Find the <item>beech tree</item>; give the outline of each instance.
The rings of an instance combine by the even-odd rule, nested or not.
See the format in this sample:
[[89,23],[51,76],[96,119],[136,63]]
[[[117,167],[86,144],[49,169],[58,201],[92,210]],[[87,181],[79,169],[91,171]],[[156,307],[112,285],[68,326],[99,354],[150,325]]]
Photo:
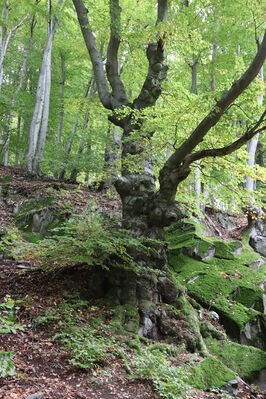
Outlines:
[[[145,128],[146,117],[145,109],[154,107],[162,92],[162,84],[166,80],[168,69],[165,50],[168,39],[167,21],[169,5],[168,0],[157,0],[156,34],[146,45],[146,53],[148,68],[142,87],[133,100],[129,101],[129,94],[119,72],[119,47],[121,43],[121,8],[118,0],[109,0],[110,22],[110,35],[105,66],[99,54],[94,33],[91,28],[90,3],[86,2],[87,8],[82,0],[73,0],[82,33],[92,64],[98,92],[102,105],[110,111],[109,119],[113,124],[122,128],[122,167],[121,176],[116,179],[115,186],[122,200],[123,227],[134,232],[135,236],[141,236],[163,240],[165,227],[180,219],[181,215],[175,201],[178,185],[190,175],[192,164],[207,157],[223,157],[237,150],[265,128],[266,111],[237,138],[233,135],[230,143],[218,148],[202,148],[202,143],[208,133],[219,121],[236,100],[257,76],[264,62],[266,53],[266,35],[265,35],[254,59],[240,78],[232,83],[230,88],[223,93],[215,102],[208,113],[166,160],[159,173],[159,184],[157,189],[153,168],[152,144],[154,133]],[[161,298],[165,301],[169,300],[167,280],[162,284],[147,276],[140,281],[131,275],[127,280],[121,271],[116,281],[117,295],[130,301],[130,296],[141,301],[156,302]],[[166,269],[165,247],[157,244],[157,255],[145,258],[135,253],[136,261],[153,269]],[[147,303],[141,311],[143,316],[142,321],[142,334],[150,336],[156,336],[156,313]],[[124,292],[124,296],[119,293],[118,287]],[[132,161],[129,167],[128,158]]]
[[[166,78],[167,70],[165,54],[165,33],[161,31],[162,23],[167,24],[168,2],[165,0],[158,1],[158,14],[156,23],[158,27],[158,40],[148,44],[146,53],[149,64],[148,72],[139,95],[130,103],[123,83],[118,71],[118,52],[120,41],[120,17],[121,9],[117,0],[110,1],[111,33],[108,47],[105,73],[104,66],[97,49],[93,32],[91,31],[86,9],[82,0],[73,0],[86,45],[91,58],[100,99],[104,107],[112,111],[109,118],[114,124],[123,128],[123,141],[122,158],[139,155],[144,152],[142,168],[141,172],[130,170],[123,164],[122,169],[122,177],[117,179],[115,185],[123,203],[123,219],[125,228],[134,229],[137,233],[155,237],[162,235],[157,231],[178,219],[178,214],[174,201],[178,184],[186,178],[191,171],[190,166],[193,162],[208,157],[224,156],[238,149],[259,132],[265,129],[265,126],[261,126],[264,120],[265,114],[261,116],[255,125],[247,129],[244,135],[227,146],[220,148],[205,149],[200,151],[195,151],[197,145],[201,142],[212,127],[217,123],[228,108],[256,77],[265,59],[266,40],[265,36],[256,55],[248,69],[214,105],[208,114],[175,152],[171,155],[162,168],[159,175],[160,188],[156,191],[151,156],[147,157],[145,148],[136,132],[141,131],[145,120],[142,116],[143,109],[154,106],[161,93],[161,84]],[[145,142],[152,140],[152,134],[146,135],[143,131],[142,136]],[[123,109],[126,109],[125,116],[121,116]],[[109,90],[107,79],[112,90]],[[152,149],[148,143],[150,153]],[[137,136],[134,141],[133,135]]]

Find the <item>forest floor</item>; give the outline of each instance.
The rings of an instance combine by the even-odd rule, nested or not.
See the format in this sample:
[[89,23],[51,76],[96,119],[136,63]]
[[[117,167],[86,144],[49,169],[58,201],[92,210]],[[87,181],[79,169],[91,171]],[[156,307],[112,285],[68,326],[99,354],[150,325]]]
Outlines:
[[[151,381],[129,374],[122,357],[117,356],[116,345],[118,341],[124,351],[128,350],[128,360],[131,354],[125,342],[132,340],[132,336],[124,337],[113,334],[110,338],[114,343],[114,348],[110,347],[103,357],[101,367],[96,367],[86,371],[70,363],[71,357],[69,352],[53,337],[60,331],[64,315],[61,306],[66,303],[64,297],[73,295],[75,287],[69,288],[69,281],[73,281],[76,288],[84,283],[84,270],[80,267],[48,272],[38,270],[33,272],[28,270],[32,262],[4,258],[0,253],[0,303],[5,303],[12,299],[16,299],[15,314],[17,324],[24,327],[10,333],[0,333],[0,351],[13,352],[13,361],[16,367],[15,374],[4,378],[0,378],[0,399],[24,399],[33,394],[43,392],[42,399],[127,399],[154,399],[159,397]],[[73,310],[79,314],[80,323],[88,323],[88,330],[90,320],[104,317],[108,321],[108,310],[96,301],[87,306],[81,305]],[[104,195],[86,191],[83,197],[79,199],[81,205],[94,198],[95,203],[100,201],[101,208],[110,213],[120,213],[120,204],[117,198],[108,198]],[[5,178],[12,175],[12,182],[24,188],[30,184],[36,192],[42,186],[51,184],[51,182],[36,182],[24,179],[21,171],[9,168],[0,168],[0,177]],[[246,399],[264,399],[266,394],[242,382],[238,387],[237,398]],[[12,203],[1,203],[0,208],[0,230],[12,224]],[[222,398],[221,394],[203,391],[195,389],[190,397],[197,399]],[[180,365],[187,362],[189,353],[180,353],[179,359]],[[244,219],[240,221],[238,236],[243,231],[245,223]],[[104,339],[108,339],[108,331]],[[102,326],[98,325],[99,333]]]
[[[40,392],[44,393],[43,399],[123,399],[154,399],[158,397],[154,390],[151,382],[138,380],[138,378],[130,379],[121,360],[111,354],[104,359],[102,367],[88,372],[73,366],[69,363],[70,355],[57,341],[53,341],[53,337],[60,329],[60,319],[56,320],[43,319],[43,323],[37,324],[38,317],[42,317],[47,309],[52,307],[56,308],[62,301],[68,281],[74,273],[78,273],[79,269],[71,270],[67,273],[46,273],[41,272],[31,273],[19,270],[17,261],[1,259],[0,264],[0,281],[1,299],[6,298],[30,298],[30,301],[20,306],[16,312],[18,323],[24,327],[23,331],[17,331],[11,334],[0,334],[0,346],[1,350],[14,352],[14,361],[16,368],[16,375],[0,379],[0,399],[24,399],[33,394]],[[266,392],[261,392],[243,383],[239,385],[237,398],[248,399],[252,398],[263,399]],[[92,313],[96,318],[99,311],[104,312],[105,310],[92,305],[88,308],[79,309],[83,321],[90,319]],[[201,399],[222,398],[214,393],[195,390],[190,398]],[[184,353],[183,358],[184,364],[188,359],[188,354]],[[117,336],[117,341],[122,337]]]

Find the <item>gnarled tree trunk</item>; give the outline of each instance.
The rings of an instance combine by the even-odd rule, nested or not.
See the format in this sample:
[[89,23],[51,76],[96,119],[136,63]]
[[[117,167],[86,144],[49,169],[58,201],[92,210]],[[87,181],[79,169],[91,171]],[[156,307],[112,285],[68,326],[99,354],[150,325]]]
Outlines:
[[[266,36],[256,56],[248,69],[215,104],[209,113],[175,152],[171,155],[162,168],[159,175],[159,189],[156,188],[153,170],[152,147],[152,134],[143,129],[145,118],[142,110],[155,104],[161,93],[161,85],[166,76],[168,67],[165,65],[164,34],[160,29],[167,22],[168,0],[158,0],[156,25],[159,25],[156,41],[148,43],[146,52],[148,63],[148,71],[139,95],[130,103],[119,72],[118,53],[120,41],[120,9],[119,0],[110,0],[111,31],[106,63],[106,75],[87,16],[88,11],[81,0],[73,0],[82,32],[92,63],[99,96],[104,107],[111,110],[110,121],[123,129],[122,142],[122,176],[115,181],[115,186],[122,200],[123,227],[131,231],[134,236],[150,239],[148,244],[150,251],[148,255],[140,251],[132,250],[136,263],[143,268],[143,274],[139,275],[123,270],[118,270],[105,274],[105,290],[112,299],[112,303],[132,305],[139,308],[139,333],[152,338],[164,333],[163,322],[163,314],[167,314],[167,304],[185,306],[184,293],[178,284],[172,279],[167,271],[167,261],[164,240],[164,228],[180,218],[181,214],[175,203],[176,188],[190,173],[190,164],[205,157],[223,156],[231,153],[243,145],[263,128],[260,127],[265,114],[240,138],[225,147],[195,151],[197,146],[213,126],[217,123],[233,101],[239,96],[256,76],[264,60],[266,51]],[[194,333],[196,344],[193,349],[206,350],[199,331],[199,324],[196,316],[190,326]],[[119,112],[126,105],[130,111],[121,119]],[[191,343],[189,336],[186,340],[188,347]],[[139,117],[135,117],[134,110],[138,111]],[[110,93],[107,78],[112,89]]]

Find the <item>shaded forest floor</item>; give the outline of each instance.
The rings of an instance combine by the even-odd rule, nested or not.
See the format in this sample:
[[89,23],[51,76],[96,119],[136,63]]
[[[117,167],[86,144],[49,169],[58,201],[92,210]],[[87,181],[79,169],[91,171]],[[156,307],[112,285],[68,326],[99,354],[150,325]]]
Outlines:
[[[29,395],[40,392],[44,393],[43,399],[51,398],[56,399],[66,398],[71,399],[127,399],[148,399],[157,398],[156,393],[153,389],[152,381],[143,381],[137,377],[130,379],[122,359],[117,356],[117,346],[123,347],[130,357],[130,350],[127,344],[134,338],[114,334],[114,349],[110,348],[110,353],[106,353],[102,361],[102,365],[88,372],[73,366],[69,363],[70,355],[53,337],[61,328],[61,319],[53,319],[52,313],[48,316],[46,312],[47,308],[56,310],[62,302],[69,282],[75,275],[80,274],[81,270],[75,269],[58,273],[46,273],[40,272],[30,273],[18,270],[16,261],[1,259],[0,264],[0,279],[1,300],[8,298],[24,299],[25,303],[16,311],[18,323],[24,327],[23,331],[18,331],[14,334],[0,334],[0,344],[1,350],[14,352],[14,361],[16,368],[16,375],[0,379],[0,397],[4,399],[24,399]],[[108,311],[95,302],[88,307],[76,309],[80,315],[82,322],[88,321],[88,328],[90,328],[89,320],[105,313],[105,316],[108,320]],[[252,389],[244,382],[239,384],[237,397],[244,399],[252,398],[263,399],[265,394],[254,387]],[[226,397],[210,392],[196,390],[188,397],[202,399],[219,398]],[[186,364],[192,354],[179,352],[179,365]],[[71,289],[67,294],[71,297]]]
[[[127,336],[115,333],[108,323],[112,318],[112,312],[99,301],[88,302],[76,297],[77,290],[81,289],[86,280],[87,269],[82,266],[63,269],[58,271],[44,272],[40,270],[32,271],[27,270],[33,265],[31,260],[22,260],[6,259],[0,252],[0,304],[14,299],[14,310],[17,325],[24,327],[9,333],[0,333],[0,350],[13,353],[13,361],[16,367],[14,375],[0,378],[0,399],[24,399],[35,393],[44,392],[43,399],[53,398],[80,399],[132,399],[154,399],[158,397],[152,380],[135,375],[135,366],[133,362],[135,342],[132,335]],[[69,351],[65,349],[55,337],[62,329],[67,317],[71,326],[71,318],[75,319],[80,326],[88,326],[103,344],[103,353],[89,371],[71,363],[71,356]],[[80,209],[92,202],[105,213],[120,216],[120,200],[114,195],[101,194],[94,191],[80,191],[79,195],[70,193],[65,201]],[[44,187],[48,187],[56,182],[44,181],[37,182],[25,179],[20,170],[0,167],[0,176],[2,180],[12,176],[12,183],[23,191],[28,188],[36,193]],[[251,387],[240,381],[236,398],[247,399],[264,399],[266,395],[255,387]],[[13,201],[8,201],[0,205],[0,230],[13,224]],[[227,398],[220,393],[202,391],[194,389],[187,397],[198,399]],[[226,236],[227,239],[239,239],[246,226],[245,218],[238,218],[238,228]],[[181,367],[191,361],[191,354],[181,349],[175,362]],[[215,215],[210,212],[210,217],[216,225]],[[140,344],[144,348],[148,343],[144,339]]]

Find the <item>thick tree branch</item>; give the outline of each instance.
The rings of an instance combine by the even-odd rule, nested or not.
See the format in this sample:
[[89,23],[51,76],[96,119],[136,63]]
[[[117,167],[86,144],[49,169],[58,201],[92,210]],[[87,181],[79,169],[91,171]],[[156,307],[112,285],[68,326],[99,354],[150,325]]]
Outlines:
[[106,67],[107,77],[110,84],[112,88],[112,94],[114,98],[115,102],[118,103],[113,106],[120,106],[128,103],[128,100],[124,85],[121,80],[119,71],[118,54],[119,47],[120,43],[120,18],[121,8],[119,5],[119,0],[110,0],[111,31],[110,40],[108,45],[107,54],[107,60]]
[[87,16],[88,11],[84,5],[83,0],[72,0],[77,13],[78,19],[84,39],[87,48],[90,56],[93,67],[94,74],[99,95],[101,101],[104,107],[108,109],[113,109],[112,100],[112,96],[108,89],[108,85],[105,76],[102,59],[101,58],[97,48],[95,38],[90,28],[89,23]]
[[167,161],[167,165],[171,165],[175,166],[181,163],[187,154],[188,154],[200,143],[211,128],[216,125],[226,110],[233,102],[248,86],[255,78],[259,72],[262,65],[263,65],[266,55],[266,32],[262,43],[256,55],[251,64],[244,74],[242,75],[240,79],[234,82],[231,87],[221,98],[215,105],[212,110],[200,123],[188,138]]
[[[149,66],[148,73],[140,93],[138,97],[134,100],[133,104],[134,108],[141,109],[152,106],[155,104],[161,93],[161,82],[166,79],[167,72],[168,68],[164,63],[165,59],[165,54],[163,37],[163,33],[157,32],[159,37],[157,42],[149,44],[146,52],[147,58],[149,62]],[[158,9],[156,25],[162,22],[167,22],[168,8],[168,0],[158,0]]]
[[210,129],[215,126],[227,109],[233,102],[248,86],[255,78],[259,72],[264,62],[266,54],[266,33],[254,59],[249,67],[239,80],[235,81],[230,88],[215,105],[212,110],[200,123],[185,142],[170,156],[161,170],[159,179],[160,181],[160,194],[166,199],[173,199],[175,195],[177,186],[179,182],[185,179],[189,173],[188,169],[182,170],[185,172],[184,176],[180,176],[179,169],[184,160],[203,139]]
[[251,128],[246,131],[246,133],[237,140],[230,144],[221,148],[207,149],[190,154],[186,156],[180,169],[182,175],[188,169],[190,164],[195,161],[208,157],[222,157],[230,154],[240,148],[245,144],[257,134],[265,130],[266,130],[266,125],[259,127],[265,120],[266,112],[265,110],[258,122]]

